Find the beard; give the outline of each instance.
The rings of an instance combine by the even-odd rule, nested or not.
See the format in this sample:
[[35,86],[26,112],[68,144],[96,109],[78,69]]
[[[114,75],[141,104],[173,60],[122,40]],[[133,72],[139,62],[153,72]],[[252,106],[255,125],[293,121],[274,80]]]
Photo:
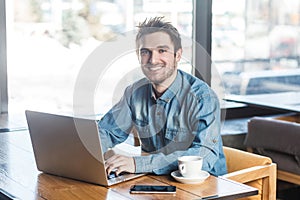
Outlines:
[[171,77],[173,76],[176,71],[176,66],[168,66],[160,64],[154,65],[150,64],[146,64],[142,66],[142,70],[145,76],[154,84],[158,85],[162,84]]

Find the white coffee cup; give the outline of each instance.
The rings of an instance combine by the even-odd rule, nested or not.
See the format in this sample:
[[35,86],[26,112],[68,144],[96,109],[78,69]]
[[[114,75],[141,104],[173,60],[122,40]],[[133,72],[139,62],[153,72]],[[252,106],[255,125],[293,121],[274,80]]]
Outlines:
[[178,167],[180,172],[183,177],[190,178],[196,177],[201,175],[202,168],[203,162],[203,158],[200,156],[183,156],[178,158]]

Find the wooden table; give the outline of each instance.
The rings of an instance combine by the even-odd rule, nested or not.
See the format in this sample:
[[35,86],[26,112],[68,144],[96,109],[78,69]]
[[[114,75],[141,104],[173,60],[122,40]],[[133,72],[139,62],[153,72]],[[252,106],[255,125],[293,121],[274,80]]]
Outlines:
[[[255,195],[259,192],[254,188],[223,178],[211,176],[202,183],[198,184],[183,184],[176,181],[170,176],[162,176],[148,175],[109,187],[105,187],[69,179],[43,173],[37,170],[33,154],[29,135],[27,131],[16,131],[14,132],[0,133],[0,192],[9,194],[17,199],[35,200],[44,199],[61,199],[66,200],[70,199],[74,200],[78,199],[82,199],[86,200],[91,199],[163,199],[167,198],[178,199],[234,199],[247,196]],[[178,188],[176,194],[147,194],[143,195],[139,194],[129,194],[129,187],[134,184],[167,185],[174,185]],[[0,193],[0,199],[6,199],[1,197]]]

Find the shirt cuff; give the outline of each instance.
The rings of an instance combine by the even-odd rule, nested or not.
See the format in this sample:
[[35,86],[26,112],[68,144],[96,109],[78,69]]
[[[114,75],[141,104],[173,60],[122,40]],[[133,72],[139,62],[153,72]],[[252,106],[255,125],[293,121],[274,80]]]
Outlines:
[[153,171],[152,167],[150,163],[151,158],[150,157],[152,156],[136,156],[134,157],[133,157],[135,161],[135,173],[151,173]]

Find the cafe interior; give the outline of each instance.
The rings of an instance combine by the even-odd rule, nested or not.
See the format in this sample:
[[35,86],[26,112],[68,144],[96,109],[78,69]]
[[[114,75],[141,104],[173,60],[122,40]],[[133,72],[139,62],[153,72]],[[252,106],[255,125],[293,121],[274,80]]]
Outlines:
[[[26,163],[27,157],[19,157],[16,148],[23,149],[24,153],[33,152],[30,142],[24,146],[28,133],[28,126],[25,115],[25,109],[70,116],[75,114],[93,117],[99,119],[119,100],[126,86],[137,80],[142,76],[136,55],[134,41],[136,26],[147,18],[162,16],[177,28],[182,37],[183,55],[178,68],[205,81],[217,93],[221,107],[221,131],[228,172],[221,178],[255,188],[257,193],[251,196],[224,197],[224,199],[258,199],[287,200],[300,199],[300,25],[300,0],[118,0],[0,0],[0,155],[0,199],[67,199],[73,185],[64,180],[40,176],[21,163]],[[98,76],[94,86],[79,79],[87,64],[93,57],[96,50],[101,53],[97,60],[104,70]],[[91,100],[92,108],[86,108],[85,102],[77,101],[75,97],[79,92],[78,83],[86,84],[85,88],[92,88]],[[77,187],[84,188],[85,192],[81,194],[84,199],[93,199],[87,191],[102,190],[100,186],[93,185],[89,187],[80,182]],[[185,199],[181,185],[176,185],[179,191],[172,197]],[[112,188],[107,190],[113,199],[123,196]],[[205,199],[222,199],[222,194],[202,198]],[[48,187],[42,182],[47,180],[53,185]],[[133,146],[138,145],[133,132]],[[131,200],[142,196],[125,196]],[[110,199],[108,195],[99,197],[101,199]],[[63,195],[58,198],[54,194],[59,192]],[[124,187],[119,186],[117,191],[123,191]],[[120,46],[120,41],[129,45]],[[112,44],[113,49],[105,49]],[[18,156],[12,160],[9,156]],[[35,166],[34,160],[29,162]],[[196,184],[189,188],[196,188]]]

